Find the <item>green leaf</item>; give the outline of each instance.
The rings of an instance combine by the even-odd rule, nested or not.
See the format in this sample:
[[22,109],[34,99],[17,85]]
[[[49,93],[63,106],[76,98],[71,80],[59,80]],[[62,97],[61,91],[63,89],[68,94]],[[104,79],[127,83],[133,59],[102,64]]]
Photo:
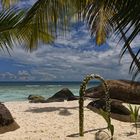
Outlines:
[[111,136],[115,135],[114,134],[114,127],[115,126],[111,125],[108,127],[110,128]]
[[107,123],[109,126],[111,121],[109,116],[108,113],[109,112],[103,111],[105,110],[100,109],[100,113]]
[[130,104],[128,106],[131,113],[131,117],[132,121],[137,122],[139,113],[140,107],[135,106],[134,108],[134,110]]

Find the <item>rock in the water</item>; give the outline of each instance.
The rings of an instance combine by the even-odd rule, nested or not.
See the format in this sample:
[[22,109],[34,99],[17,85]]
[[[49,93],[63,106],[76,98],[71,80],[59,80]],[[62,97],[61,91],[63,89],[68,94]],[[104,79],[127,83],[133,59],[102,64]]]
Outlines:
[[[124,106],[123,106],[121,101],[113,100],[111,100],[111,117],[118,120],[126,122],[131,122],[130,112],[129,109],[128,109]],[[105,101],[100,99],[101,100],[98,100],[91,102],[87,105],[87,109],[88,108],[93,111],[100,114],[100,109],[103,109],[105,112]]]
[[[124,102],[129,103],[140,104],[140,82],[136,82],[120,80],[106,80],[106,84],[107,83],[109,87],[109,91],[110,97],[111,99],[115,99],[120,100]],[[105,95],[102,84],[96,87],[92,88],[86,90],[85,97],[96,98],[103,98]]]
[[46,102],[60,102],[66,100],[70,101],[71,100],[77,100],[78,98],[74,96],[74,95],[68,88],[64,88],[58,92],[51,97],[46,100]]
[[18,124],[15,122],[10,112],[5,106],[5,105],[0,103],[0,134],[10,131],[11,131],[15,130],[19,128]]
[[45,103],[46,101],[44,97],[43,96],[35,95],[29,95],[28,98],[29,102],[34,103]]

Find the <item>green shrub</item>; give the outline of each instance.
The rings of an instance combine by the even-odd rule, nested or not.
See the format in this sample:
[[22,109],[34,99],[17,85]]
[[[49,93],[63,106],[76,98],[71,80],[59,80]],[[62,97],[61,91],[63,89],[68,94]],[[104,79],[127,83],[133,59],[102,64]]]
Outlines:
[[140,105],[139,107],[135,106],[134,108],[134,110],[130,104],[128,105],[131,115],[131,120],[135,123],[136,129],[136,135],[137,133],[137,124],[139,115]]

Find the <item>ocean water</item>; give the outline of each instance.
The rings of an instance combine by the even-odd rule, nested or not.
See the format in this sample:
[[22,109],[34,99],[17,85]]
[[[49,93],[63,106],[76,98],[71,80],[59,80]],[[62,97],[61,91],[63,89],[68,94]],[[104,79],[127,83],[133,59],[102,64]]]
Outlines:
[[[72,91],[74,95],[79,95],[79,90],[81,82],[0,82],[0,102],[17,101],[27,101],[28,96],[31,95],[40,95],[45,97],[46,99],[53,95],[57,92],[63,88],[68,88]],[[89,86],[88,84],[87,88],[98,85],[100,83],[98,82],[91,82],[93,83],[89,83]]]

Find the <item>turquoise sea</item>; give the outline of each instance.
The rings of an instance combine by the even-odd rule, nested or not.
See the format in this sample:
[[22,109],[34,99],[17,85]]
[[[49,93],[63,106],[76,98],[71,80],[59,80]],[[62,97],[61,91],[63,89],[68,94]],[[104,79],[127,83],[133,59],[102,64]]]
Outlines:
[[[30,95],[41,95],[47,98],[51,96],[63,88],[68,88],[72,91],[74,95],[79,95],[79,89],[81,82],[0,82],[0,102],[15,101],[27,101],[27,97]],[[95,86],[99,84],[99,82],[93,82],[88,84],[90,85],[86,88],[92,87],[90,86]]]

